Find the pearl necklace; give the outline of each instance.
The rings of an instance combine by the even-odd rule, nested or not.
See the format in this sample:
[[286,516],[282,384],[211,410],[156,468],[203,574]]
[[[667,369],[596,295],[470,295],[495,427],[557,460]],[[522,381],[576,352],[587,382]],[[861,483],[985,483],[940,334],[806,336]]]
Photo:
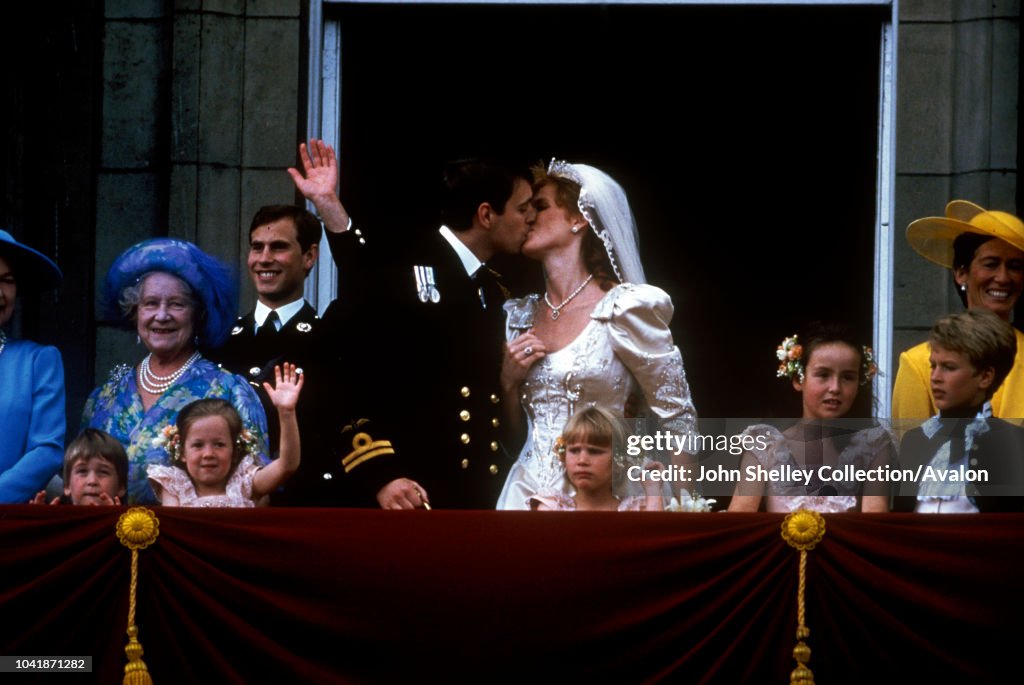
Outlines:
[[138,376],[140,385],[146,392],[156,395],[161,394],[171,386],[202,356],[197,350],[186,361],[183,365],[170,375],[160,376],[152,372],[150,366],[151,353],[144,358],[140,365],[140,370]]
[[1,356],[6,346],[7,340],[6,334],[0,329],[0,354]]
[[593,278],[595,276],[591,273],[576,289],[557,306],[552,304],[546,290],[543,297],[545,303],[551,310],[551,316],[552,320],[558,320],[561,310],[584,289]]

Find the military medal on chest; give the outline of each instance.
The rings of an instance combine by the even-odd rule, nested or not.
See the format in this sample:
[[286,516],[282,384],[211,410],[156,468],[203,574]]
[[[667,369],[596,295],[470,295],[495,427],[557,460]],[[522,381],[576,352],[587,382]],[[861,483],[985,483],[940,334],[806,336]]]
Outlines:
[[437,286],[433,266],[413,266],[418,297],[421,302],[425,303],[429,302],[437,304],[440,300],[441,296]]

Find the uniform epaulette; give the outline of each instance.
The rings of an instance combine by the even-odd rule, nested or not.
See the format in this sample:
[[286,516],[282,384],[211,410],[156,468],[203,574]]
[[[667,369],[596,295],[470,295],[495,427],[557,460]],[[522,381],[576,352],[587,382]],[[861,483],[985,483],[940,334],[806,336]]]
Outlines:
[[[374,440],[368,432],[357,432],[352,439],[352,450],[342,460],[342,464],[346,473],[350,472],[359,465],[376,457],[396,454],[389,440]],[[367,419],[361,419],[353,424],[360,427],[366,423]],[[353,425],[349,423],[342,431],[343,433],[353,430]]]

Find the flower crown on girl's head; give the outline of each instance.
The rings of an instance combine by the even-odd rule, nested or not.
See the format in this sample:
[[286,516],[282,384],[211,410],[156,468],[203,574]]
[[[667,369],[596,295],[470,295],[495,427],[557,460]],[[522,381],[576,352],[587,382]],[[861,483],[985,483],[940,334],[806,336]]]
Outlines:
[[[169,424],[162,429],[158,437],[153,440],[153,447],[164,447],[167,451],[171,461],[184,464],[181,435],[176,424]],[[235,441],[235,449],[240,461],[245,455],[249,455],[256,459],[258,454],[258,447],[256,439],[248,429],[243,428]]]
[[[804,365],[801,359],[803,354],[803,346],[799,344],[797,334],[784,339],[776,351],[776,356],[780,363],[776,373],[777,377],[793,379],[795,376],[802,384],[805,380]],[[879,372],[872,348],[868,346],[861,346],[861,353],[862,359],[860,385],[866,385]]]

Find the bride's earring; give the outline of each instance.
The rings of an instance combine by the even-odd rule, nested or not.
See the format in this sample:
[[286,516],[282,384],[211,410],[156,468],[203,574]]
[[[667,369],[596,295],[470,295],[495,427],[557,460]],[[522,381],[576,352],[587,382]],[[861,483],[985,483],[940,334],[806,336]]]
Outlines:
[[574,234],[578,234],[580,230],[580,226],[578,225],[573,225],[572,229],[571,227],[571,232]]

